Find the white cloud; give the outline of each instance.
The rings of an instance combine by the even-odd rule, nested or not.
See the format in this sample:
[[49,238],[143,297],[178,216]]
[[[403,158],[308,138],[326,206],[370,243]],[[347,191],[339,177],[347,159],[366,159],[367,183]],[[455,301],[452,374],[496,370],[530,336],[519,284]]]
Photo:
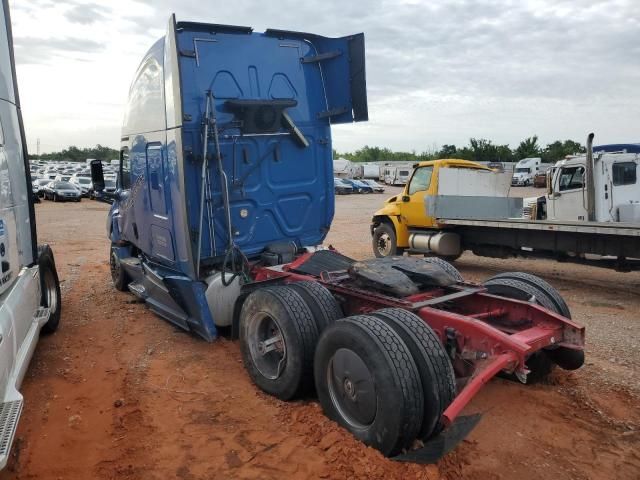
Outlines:
[[30,150],[34,152],[37,137],[46,152],[70,145],[87,146],[99,143],[117,147],[123,110],[131,78],[144,52],[163,33],[168,16],[175,11],[179,20],[248,25],[259,31],[269,27],[315,32],[330,37],[365,31],[370,119],[369,123],[334,128],[334,147],[345,152],[366,144],[420,151],[442,143],[466,144],[469,137],[486,137],[498,143],[513,143],[537,133],[543,143],[568,138],[583,141],[589,131],[596,131],[598,142],[639,141],[640,100],[636,89],[640,81],[640,45],[637,41],[640,17],[634,1],[547,0],[443,1],[397,0],[300,2],[289,0],[265,3],[260,1],[222,2],[151,0],[145,1],[15,0],[12,5],[19,82]]

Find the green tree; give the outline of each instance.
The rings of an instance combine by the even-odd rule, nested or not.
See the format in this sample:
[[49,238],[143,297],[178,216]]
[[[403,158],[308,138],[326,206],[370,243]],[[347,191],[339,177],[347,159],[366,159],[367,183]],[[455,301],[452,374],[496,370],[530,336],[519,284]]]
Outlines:
[[548,144],[542,152],[542,158],[544,162],[555,162],[564,158],[565,156],[585,152],[585,148],[578,142],[570,140],[565,140],[564,142],[558,141]]
[[441,159],[444,158],[455,158],[457,153],[457,149],[455,145],[444,144],[441,148],[436,154],[436,157]]
[[541,150],[538,144],[538,139],[537,135],[532,136],[522,141],[517,148],[514,153],[517,160],[533,157],[539,157],[541,154]]
[[32,159],[39,158],[45,160],[69,161],[84,162],[86,159],[91,158],[106,161],[119,158],[119,154],[118,150],[97,144],[95,147],[85,148],[81,149],[75,146],[70,146],[58,152],[53,152],[45,154],[41,154],[38,158],[36,155],[30,154],[28,158]]

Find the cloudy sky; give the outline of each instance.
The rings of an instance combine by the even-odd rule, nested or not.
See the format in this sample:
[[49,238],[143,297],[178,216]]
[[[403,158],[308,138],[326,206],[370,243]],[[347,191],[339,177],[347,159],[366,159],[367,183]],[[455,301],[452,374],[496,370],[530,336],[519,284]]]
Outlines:
[[366,144],[421,151],[447,144],[465,145],[472,136],[515,145],[523,138],[537,133],[542,143],[568,138],[583,141],[589,131],[595,131],[597,143],[640,142],[640,11],[637,0],[590,1],[586,0],[448,0],[324,0],[320,2],[283,1],[123,0],[97,1],[71,0],[11,0],[19,85],[30,152],[35,153],[38,137],[42,152],[58,150],[69,145],[90,146],[98,143],[118,148],[121,120],[130,82],[140,59],[154,40],[163,35],[170,13],[175,12],[179,20],[246,25],[259,32],[268,27],[307,31],[334,37],[364,31],[366,39],[370,122],[334,128],[334,147],[340,151],[354,150]]

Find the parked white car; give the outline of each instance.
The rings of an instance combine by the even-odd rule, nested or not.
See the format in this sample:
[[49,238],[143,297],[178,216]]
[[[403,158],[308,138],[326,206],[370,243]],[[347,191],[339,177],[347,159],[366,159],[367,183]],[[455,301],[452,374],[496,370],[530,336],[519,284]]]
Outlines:
[[72,176],[69,182],[77,187],[81,190],[81,196],[88,197],[93,189],[93,185],[91,179],[83,176],[76,175]]

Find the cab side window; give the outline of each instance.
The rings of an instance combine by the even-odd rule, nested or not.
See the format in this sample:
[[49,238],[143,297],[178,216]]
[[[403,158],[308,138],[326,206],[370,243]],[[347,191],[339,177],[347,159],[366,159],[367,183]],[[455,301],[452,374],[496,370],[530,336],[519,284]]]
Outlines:
[[417,192],[422,191],[426,191],[429,187],[433,171],[433,167],[421,167],[415,170],[414,174],[411,180],[408,191],[408,195],[411,195]]
[[559,191],[574,190],[583,188],[584,182],[584,167],[568,167],[562,169],[559,179]]
[[613,164],[612,168],[613,184],[615,186],[627,185],[631,185],[635,184],[637,179],[636,166],[636,162],[621,162]]
[[120,186],[121,189],[127,190],[131,188],[131,175],[129,157],[129,151],[127,147],[120,150],[120,166],[119,170]]

